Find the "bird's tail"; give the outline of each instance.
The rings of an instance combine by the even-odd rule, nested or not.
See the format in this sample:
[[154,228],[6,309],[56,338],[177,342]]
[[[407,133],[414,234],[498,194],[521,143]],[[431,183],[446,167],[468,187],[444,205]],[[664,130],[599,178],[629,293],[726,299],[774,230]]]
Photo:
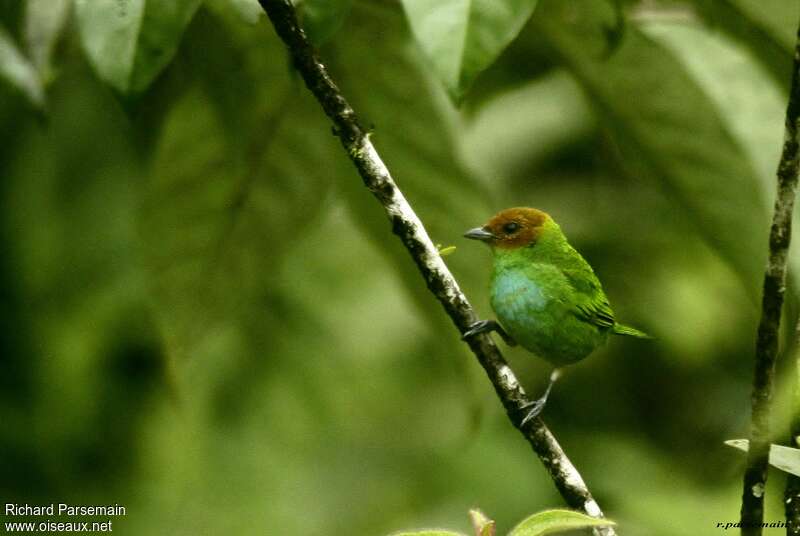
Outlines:
[[630,336],[638,338],[647,339],[652,339],[654,338],[650,335],[634,328],[624,325],[617,323],[615,323],[612,329],[612,332],[619,335]]

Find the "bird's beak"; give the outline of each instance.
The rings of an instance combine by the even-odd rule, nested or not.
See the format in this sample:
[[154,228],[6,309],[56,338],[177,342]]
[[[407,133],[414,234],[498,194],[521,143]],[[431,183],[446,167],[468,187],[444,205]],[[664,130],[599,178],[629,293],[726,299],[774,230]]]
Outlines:
[[487,242],[497,237],[482,227],[479,227],[468,230],[464,235],[464,237],[471,239]]

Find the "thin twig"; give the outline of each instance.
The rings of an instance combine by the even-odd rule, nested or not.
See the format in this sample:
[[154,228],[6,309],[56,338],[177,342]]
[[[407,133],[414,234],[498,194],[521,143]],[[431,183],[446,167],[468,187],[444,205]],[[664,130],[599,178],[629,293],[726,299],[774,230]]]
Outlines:
[[778,339],[782,307],[784,299],[788,250],[790,242],[792,217],[798,181],[798,169],[800,165],[800,65],[800,37],[799,33],[794,56],[791,87],[785,122],[785,136],[783,149],[777,173],[777,193],[769,239],[769,257],[763,283],[762,314],[758,328],[755,358],[755,367],[752,396],[752,412],[749,451],[744,475],[740,527],[743,536],[761,536],[764,508],[764,494],[767,477],[768,455],[771,442],[769,420],[774,387],[775,365],[778,348]]
[[[259,0],[280,37],[286,45],[296,68],[334,125],[334,130],[357,169],[364,183],[385,209],[394,233],[402,240],[420,271],[429,289],[440,302],[455,325],[462,334],[474,323],[477,317],[428,235],[422,223],[397,186],[369,138],[369,133],[361,126],[354,112],[333,81],[300,27],[294,9],[289,0]],[[541,460],[563,498],[570,507],[581,510],[592,516],[600,518],[603,514],[580,475],[542,420],[536,417],[522,427],[521,422],[530,401],[513,372],[489,336],[481,335],[469,338],[468,344],[489,377],[513,425],[521,431]],[[603,536],[614,536],[614,530],[609,527],[596,531]]]

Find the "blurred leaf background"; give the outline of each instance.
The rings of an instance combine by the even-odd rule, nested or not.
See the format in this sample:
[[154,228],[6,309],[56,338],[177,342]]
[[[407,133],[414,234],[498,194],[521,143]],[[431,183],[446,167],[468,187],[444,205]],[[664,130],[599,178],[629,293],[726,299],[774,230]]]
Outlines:
[[[256,3],[251,0],[0,0],[0,319],[0,493],[6,502],[124,504],[129,515],[114,522],[120,534],[380,534],[435,525],[467,531],[467,509],[480,505],[505,533],[529,513],[563,504],[538,460],[508,421],[478,365],[427,290],[380,208],[363,186]],[[566,374],[544,415],[606,512],[627,536],[712,533],[718,523],[738,520],[742,458],[721,442],[747,434],[752,358],[776,167],[799,7],[789,0],[509,2],[501,14],[476,1],[475,13],[456,13],[448,1],[432,16],[419,1],[305,0],[297,5],[332,74],[365,123],[374,127],[374,142],[436,242],[458,248],[445,259],[482,316],[488,316],[489,253],[459,237],[506,206],[529,205],[549,211],[597,271],[619,317],[656,335],[654,342],[616,340]],[[504,351],[530,391],[542,389],[548,368],[521,349]],[[779,440],[787,429],[795,365],[783,359],[775,424]],[[781,519],[781,475],[775,472],[768,486],[768,522]],[[798,310],[792,278],[785,325],[792,326]],[[462,29],[449,43],[440,25]]]

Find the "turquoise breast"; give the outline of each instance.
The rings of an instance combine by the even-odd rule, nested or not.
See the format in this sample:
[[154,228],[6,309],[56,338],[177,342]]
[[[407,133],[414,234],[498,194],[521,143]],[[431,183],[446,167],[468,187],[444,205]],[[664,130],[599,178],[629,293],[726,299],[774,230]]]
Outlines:
[[491,286],[491,305],[503,327],[521,346],[558,367],[576,362],[584,358],[607,339],[607,334],[577,317],[570,304],[574,303],[571,287],[562,273],[555,266],[543,264],[516,269],[507,267],[500,272],[493,275]]

